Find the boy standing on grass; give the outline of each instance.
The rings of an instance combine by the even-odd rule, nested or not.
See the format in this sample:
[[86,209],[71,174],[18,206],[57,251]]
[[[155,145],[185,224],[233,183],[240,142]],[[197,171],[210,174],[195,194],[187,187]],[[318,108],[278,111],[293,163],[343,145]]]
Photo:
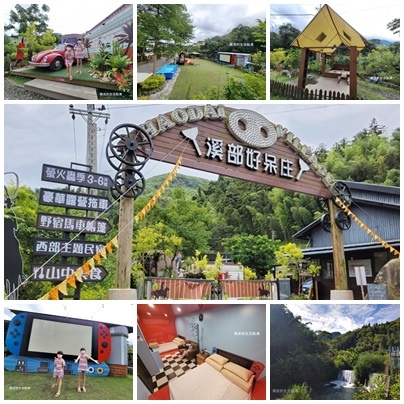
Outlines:
[[55,397],[59,397],[61,393],[62,377],[63,379],[64,373],[65,362],[63,358],[63,352],[58,350],[57,355],[54,359],[54,368],[53,377],[55,378],[55,382],[53,383],[51,387],[53,388],[58,385],[58,389],[55,395]]

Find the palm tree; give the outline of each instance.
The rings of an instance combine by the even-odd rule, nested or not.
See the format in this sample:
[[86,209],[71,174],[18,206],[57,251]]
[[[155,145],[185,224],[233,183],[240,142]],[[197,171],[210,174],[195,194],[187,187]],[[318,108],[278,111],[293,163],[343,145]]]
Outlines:
[[87,49],[88,58],[90,59],[89,48],[91,48],[91,42],[88,37],[86,38],[84,38],[83,43],[85,49]]
[[133,42],[133,22],[130,22],[125,24],[125,25],[122,29],[123,32],[114,36],[118,41],[119,44],[129,43],[128,44],[124,53],[126,56]]

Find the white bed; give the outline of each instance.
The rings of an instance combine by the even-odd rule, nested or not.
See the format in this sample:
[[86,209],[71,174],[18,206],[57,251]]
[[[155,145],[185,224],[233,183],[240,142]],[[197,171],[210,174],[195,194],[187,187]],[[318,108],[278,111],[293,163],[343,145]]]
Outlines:
[[178,347],[177,343],[173,342],[167,342],[169,343],[165,343],[159,344],[159,348],[158,349],[159,353],[163,353],[169,351],[178,349]]
[[228,379],[219,371],[215,369],[207,363],[204,363],[188,372],[184,375],[170,381],[169,386],[170,398],[173,400],[187,400],[191,399],[198,400],[249,400],[252,392],[246,392]]

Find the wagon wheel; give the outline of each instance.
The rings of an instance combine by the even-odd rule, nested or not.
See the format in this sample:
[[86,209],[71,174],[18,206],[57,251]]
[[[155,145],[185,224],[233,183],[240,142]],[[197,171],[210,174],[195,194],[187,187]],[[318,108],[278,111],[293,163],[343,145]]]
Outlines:
[[[116,168],[110,161],[111,157],[113,156],[121,162],[128,166],[143,166],[150,157],[153,151],[153,147],[151,139],[148,133],[140,127],[132,124],[122,124],[113,129],[111,133],[107,150],[107,157],[111,165]],[[108,149],[113,154],[109,154]]]
[[321,197],[317,197],[316,199],[318,207],[319,207],[322,212],[328,212],[328,201],[329,199]]
[[323,230],[327,232],[331,232],[331,227],[330,216],[328,212],[321,217],[321,223]]
[[351,225],[351,220],[350,216],[341,210],[337,212],[335,216],[335,221],[338,228],[342,230],[346,230],[350,229]]
[[115,183],[114,187],[113,196],[115,191],[121,195],[130,198],[136,198],[143,193],[145,188],[146,182],[141,172],[132,168],[125,168],[118,171],[115,177]]
[[336,181],[333,185],[331,190],[334,204],[339,208],[340,208],[339,204],[336,202],[336,198],[339,198],[346,207],[349,207],[352,203],[352,195],[351,191],[348,186],[344,183],[340,181]]

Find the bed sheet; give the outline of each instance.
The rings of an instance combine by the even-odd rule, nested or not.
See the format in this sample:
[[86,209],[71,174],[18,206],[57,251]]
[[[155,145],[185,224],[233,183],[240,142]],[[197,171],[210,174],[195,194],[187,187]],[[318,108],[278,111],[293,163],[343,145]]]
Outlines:
[[170,399],[175,400],[248,400],[251,395],[237,386],[208,364],[205,363],[177,378],[170,381],[169,385]]

